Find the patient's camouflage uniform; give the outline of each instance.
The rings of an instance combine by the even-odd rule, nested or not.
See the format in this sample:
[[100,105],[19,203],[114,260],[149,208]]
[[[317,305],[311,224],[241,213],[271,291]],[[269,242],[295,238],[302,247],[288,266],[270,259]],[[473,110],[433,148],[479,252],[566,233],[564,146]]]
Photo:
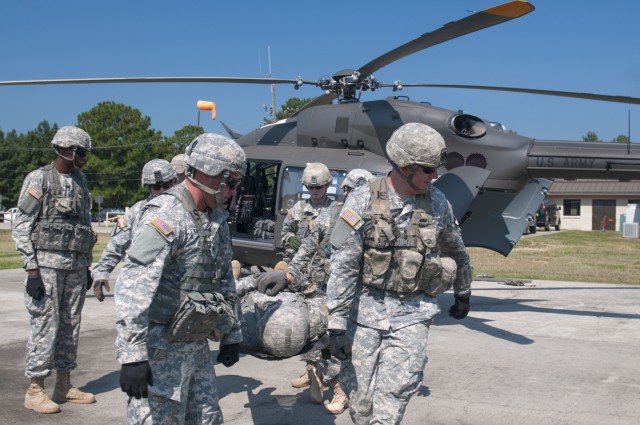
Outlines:
[[[151,200],[146,205],[137,227],[122,270],[117,281],[115,296],[116,303],[117,357],[121,364],[148,360],[153,376],[153,385],[149,386],[149,397],[140,399],[130,398],[127,410],[129,423],[141,423],[151,415],[154,423],[222,423],[222,413],[219,406],[213,361],[206,338],[190,342],[171,342],[167,339],[170,323],[181,303],[181,288],[213,284],[213,291],[219,293],[232,305],[236,305],[236,290],[231,268],[231,245],[226,211],[220,208],[198,212],[192,199],[183,182]],[[221,345],[237,343],[243,340],[235,309],[227,317],[226,325],[218,327],[210,337],[221,337]]]
[[91,250],[97,240],[91,226],[89,207],[90,196],[85,175],[75,168],[69,175],[60,175],[52,165],[47,165],[28,174],[24,181],[18,203],[19,208],[12,230],[12,236],[22,257],[25,270],[39,269],[45,289],[45,296],[39,301],[26,294],[24,300],[31,319],[31,331],[27,347],[25,376],[32,378],[43,378],[49,376],[54,368],[59,372],[68,372],[75,369],[81,314],[85,299],[88,274],[87,270],[92,260]]
[[[392,220],[399,232],[406,232],[417,205],[416,198],[423,197],[431,206],[431,213],[435,226],[432,242],[437,245],[440,255],[453,258],[457,264],[458,271],[453,286],[457,295],[470,293],[471,269],[468,255],[450,205],[441,191],[432,186],[426,194],[402,198],[390,187],[385,190],[381,180],[375,180],[355,190],[347,199],[333,235],[337,233],[340,226],[348,226],[346,240],[333,251],[327,293],[330,315],[329,330],[347,330],[347,334],[353,337],[351,362],[342,362],[347,366],[341,371],[340,382],[349,396],[351,417],[356,424],[383,423],[400,423],[409,399],[420,388],[427,359],[426,343],[431,319],[441,311],[434,293],[430,296],[424,289],[406,293],[383,289],[364,282],[378,279],[377,284],[390,284],[404,276],[412,283],[418,280],[415,267],[394,265],[393,261],[383,256],[376,260],[371,259],[372,237],[382,238],[386,235],[373,235],[372,204],[373,193],[379,193],[379,197],[387,200]],[[376,181],[380,183],[376,187],[381,190],[372,189]]]

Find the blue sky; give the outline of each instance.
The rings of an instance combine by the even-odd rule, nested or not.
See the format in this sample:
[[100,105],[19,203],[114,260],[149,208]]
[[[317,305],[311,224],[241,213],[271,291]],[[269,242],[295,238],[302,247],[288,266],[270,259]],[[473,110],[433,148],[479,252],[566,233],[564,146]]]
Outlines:
[[[353,0],[348,2],[258,1],[113,1],[3,1],[0,7],[0,80],[108,77],[185,76],[221,76],[260,77],[268,74],[267,48],[271,48],[271,72],[274,77],[313,80],[345,68],[355,69],[386,52],[449,22],[506,1],[462,0],[380,2]],[[535,11],[518,19],[432,47],[380,69],[375,76],[381,81],[491,85],[574,91],[640,97],[640,28],[637,24],[640,8],[638,0],[587,1],[569,0],[537,0]],[[197,100],[216,101],[218,119],[212,122],[207,112],[201,112],[200,122],[206,131],[224,133],[220,119],[239,133],[246,133],[260,125],[266,115],[261,105],[272,103],[269,85],[203,84],[139,84],[0,87],[0,130],[26,132],[43,120],[62,125],[75,124],[79,113],[87,111],[102,101],[116,101],[136,108],[152,119],[152,127],[169,136],[185,125],[197,123]],[[632,105],[533,95],[464,90],[415,88],[402,90],[401,94],[444,108],[464,111],[492,121],[498,121],[522,135],[543,139],[579,140],[588,131],[595,131],[603,141],[628,132],[628,115],[630,110],[632,141],[640,140],[640,105]],[[278,108],[290,97],[313,97],[321,94],[320,89],[308,85],[296,92],[288,85],[278,85],[275,95]],[[392,95],[390,89],[365,93],[362,100],[373,100]]]

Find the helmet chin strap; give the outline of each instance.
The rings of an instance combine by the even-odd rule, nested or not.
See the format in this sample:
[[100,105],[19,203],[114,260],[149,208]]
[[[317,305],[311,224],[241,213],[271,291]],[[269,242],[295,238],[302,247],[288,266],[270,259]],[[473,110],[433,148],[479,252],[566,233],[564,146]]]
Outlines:
[[72,155],[70,158],[63,155],[59,152],[59,148],[57,146],[55,149],[57,155],[64,159],[68,161],[73,162],[75,158],[75,153],[72,149]]
[[218,207],[222,207],[220,206],[223,205],[223,201],[221,195],[221,191],[210,188],[204,185],[197,181],[192,177],[187,175],[187,179],[197,187],[204,192],[208,194],[216,196],[215,197],[216,203]]
[[405,175],[396,164],[392,163],[393,167],[395,168],[402,179],[406,181],[409,186],[418,194],[422,194],[427,192],[427,190],[418,187],[414,184],[412,180],[417,168],[415,164],[408,167],[409,171],[409,175]]

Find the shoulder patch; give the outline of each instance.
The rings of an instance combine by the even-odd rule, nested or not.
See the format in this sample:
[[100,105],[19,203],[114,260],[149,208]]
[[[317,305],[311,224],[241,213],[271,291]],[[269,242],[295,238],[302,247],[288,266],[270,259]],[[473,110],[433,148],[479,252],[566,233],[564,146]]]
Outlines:
[[127,224],[126,216],[124,215],[122,215],[118,218],[117,223],[118,227],[121,229],[122,229],[126,228],[128,223]]
[[33,186],[29,188],[27,193],[31,196],[37,200],[40,200],[43,194],[41,190],[38,188],[34,186]]
[[340,216],[345,222],[355,229],[359,228],[362,224],[362,219],[352,208],[346,208],[341,212]]
[[163,236],[167,236],[173,232],[173,228],[167,223],[158,217],[156,217],[150,221],[149,224],[156,228]]

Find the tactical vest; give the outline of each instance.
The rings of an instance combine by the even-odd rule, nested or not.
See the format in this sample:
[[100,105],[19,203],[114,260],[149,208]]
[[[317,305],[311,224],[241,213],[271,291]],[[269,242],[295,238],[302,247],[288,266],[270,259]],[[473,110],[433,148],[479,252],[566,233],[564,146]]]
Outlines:
[[[210,335],[215,327],[219,325],[222,318],[228,311],[223,296],[219,294],[220,286],[220,279],[217,267],[211,252],[208,236],[203,227],[192,197],[184,185],[179,185],[175,189],[171,189],[157,196],[170,195],[180,200],[185,210],[189,212],[190,217],[198,233],[198,250],[196,262],[186,270],[180,281],[175,284],[163,284],[159,286],[149,312],[149,320],[159,323],[170,324],[170,329],[168,337],[171,341],[180,341],[185,342],[203,339]],[[179,298],[180,306],[175,304]]]
[[363,264],[363,283],[381,289],[403,293],[424,292],[431,296],[444,292],[452,285],[455,278],[455,262],[448,258],[444,261],[440,257],[440,253],[437,244],[437,224],[433,218],[431,199],[424,194],[416,195],[416,206],[405,229],[398,228],[390,210],[386,178],[380,178],[370,182],[371,200],[371,228],[365,233]]
[[93,247],[97,241],[97,237],[90,224],[86,222],[86,213],[89,208],[88,204],[89,200],[84,195],[84,189],[80,182],[80,173],[74,169],[71,173],[74,195],[71,201],[64,194],[60,182],[60,176],[52,164],[40,168],[43,172],[43,201],[39,219],[31,234],[31,239],[36,249],[43,250],[75,251],[84,254],[90,254]]
[[330,219],[328,227],[324,232],[324,237],[316,245],[314,253],[310,262],[309,274],[310,280],[318,289],[325,289],[328,281],[330,270],[330,258],[332,250],[332,246],[330,242],[330,236],[339,216],[343,206],[342,202],[335,201],[329,206],[330,212]]

